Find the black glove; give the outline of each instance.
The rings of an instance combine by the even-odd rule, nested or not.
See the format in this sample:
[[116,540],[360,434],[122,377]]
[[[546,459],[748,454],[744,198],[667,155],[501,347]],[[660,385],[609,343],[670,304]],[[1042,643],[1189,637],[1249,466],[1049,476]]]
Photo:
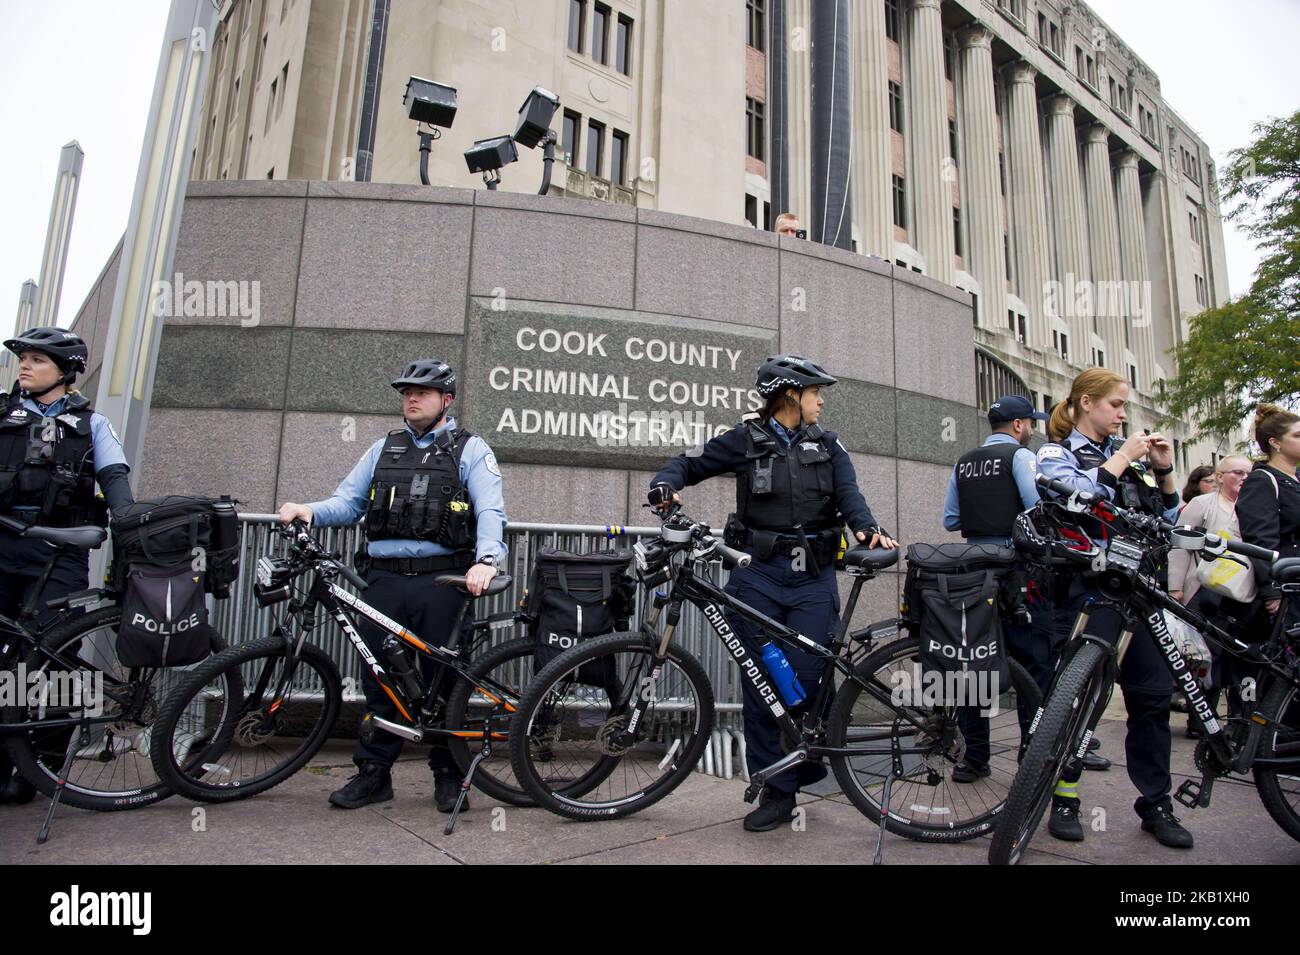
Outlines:
[[671,502],[673,496],[676,492],[672,486],[666,483],[660,483],[652,486],[649,491],[647,497],[650,504],[656,508],[660,507],[666,503]]

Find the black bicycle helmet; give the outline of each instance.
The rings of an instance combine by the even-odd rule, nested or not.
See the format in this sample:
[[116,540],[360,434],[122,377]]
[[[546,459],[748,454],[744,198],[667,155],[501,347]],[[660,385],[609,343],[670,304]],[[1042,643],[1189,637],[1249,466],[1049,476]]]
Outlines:
[[451,366],[436,359],[428,358],[421,358],[413,361],[405,368],[401,376],[391,382],[392,387],[398,391],[408,386],[420,386],[436,389],[452,395],[456,395],[456,376]]
[[769,357],[757,371],[756,388],[763,397],[769,397],[785,387],[791,387],[801,390],[808,387],[833,385],[838,381],[816,363],[801,356],[790,354]]
[[26,351],[37,351],[49,356],[66,376],[69,372],[84,373],[88,360],[88,349],[84,340],[73,332],[55,327],[36,327],[23,332],[19,336],[5,341],[4,346],[16,355]]

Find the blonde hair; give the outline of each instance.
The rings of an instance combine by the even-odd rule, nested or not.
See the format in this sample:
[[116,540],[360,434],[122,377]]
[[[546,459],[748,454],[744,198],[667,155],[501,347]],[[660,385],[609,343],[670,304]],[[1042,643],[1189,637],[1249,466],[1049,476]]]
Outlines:
[[1118,385],[1127,383],[1121,375],[1104,368],[1094,367],[1085,370],[1074,379],[1067,399],[1057,403],[1052,410],[1047,429],[1049,440],[1062,443],[1076,426],[1080,402],[1085,395],[1096,401],[1102,400]]
[[1228,470],[1227,463],[1234,461],[1239,461],[1252,466],[1254,462],[1248,455],[1232,453],[1220,458],[1217,462],[1215,468],[1216,473],[1222,474]]
[[1257,407],[1252,429],[1257,444],[1263,455],[1262,462],[1267,462],[1274,452],[1269,443],[1270,438],[1280,441],[1290,427],[1300,420],[1300,416],[1276,404],[1270,403],[1260,403]]

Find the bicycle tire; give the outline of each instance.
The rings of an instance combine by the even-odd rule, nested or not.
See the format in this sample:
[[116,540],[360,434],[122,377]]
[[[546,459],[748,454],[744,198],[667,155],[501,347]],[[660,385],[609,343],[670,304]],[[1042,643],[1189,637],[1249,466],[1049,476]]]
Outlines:
[[[618,715],[597,725],[590,716],[581,715],[591,704],[577,701],[569,725],[574,726],[574,742],[558,738],[566,723],[565,711],[555,723],[552,707],[563,706],[576,682],[572,677],[587,664],[586,674],[601,669],[601,665],[591,666],[604,658],[612,673],[618,674],[619,654],[629,655],[642,665],[650,664],[658,645],[639,633],[621,632],[594,638],[560,654],[545,667],[529,687],[511,724],[512,762],[516,778],[537,804],[560,816],[581,821],[617,818],[641,811],[671,793],[697,765],[708,742],[714,719],[714,694],[702,665],[685,649],[675,644],[669,646],[668,660],[677,674],[661,674],[655,688],[669,687],[668,692],[680,692],[684,683],[694,701],[694,712],[688,715],[685,703],[667,711],[670,700],[654,701],[669,714],[683,714],[679,722],[690,738],[667,743],[665,723],[658,724],[663,740],[638,739],[639,753],[608,753],[608,743],[578,739],[579,735],[594,735],[617,726]],[[592,767],[582,772],[566,770],[567,762],[555,767],[557,753],[566,754],[582,742],[595,749]],[[635,792],[615,798],[592,798],[621,768],[624,782],[632,775]],[[640,783],[642,757],[653,752],[648,761],[664,774],[648,783]],[[640,725],[655,733],[656,715],[651,714]],[[625,691],[627,673],[616,677]],[[661,744],[666,752],[656,764]],[[560,690],[558,700],[551,697],[557,686]],[[609,699],[609,688],[599,690]],[[597,689],[591,689],[587,696],[595,697]]]
[[[447,729],[482,732],[482,715],[470,715],[475,681],[489,675],[499,683],[515,691],[514,698],[506,701],[516,710],[525,688],[534,676],[534,670],[526,661],[535,656],[536,641],[528,638],[519,638],[494,646],[475,659],[468,672],[469,679],[461,678],[457,680],[447,700],[445,724]],[[499,745],[494,740],[492,757],[481,762],[475,772],[472,784],[490,797],[514,806],[532,806],[536,803],[517,781],[511,764],[508,738]],[[466,773],[481,744],[478,738],[470,740],[453,738],[448,741],[451,755],[461,773]],[[500,722],[508,736],[510,716],[502,709],[505,718],[494,716],[489,728],[491,733]],[[518,665],[518,674],[494,672]]]
[[[950,783],[944,770],[955,760],[939,753],[933,757],[903,756],[905,766],[911,760],[915,777],[893,782],[889,812],[883,823],[888,831],[916,841],[950,843],[976,838],[992,830],[1004,803],[1002,788],[1010,783],[1015,771],[1014,757],[1020,746],[1020,727],[1015,703],[1022,695],[1031,714],[1040,703],[1039,689],[1019,662],[1009,660],[1011,690],[1017,695],[989,722],[991,775],[968,783]],[[891,756],[874,752],[859,757],[836,755],[829,759],[841,788],[854,806],[876,825],[881,825],[884,778],[893,771]],[[836,699],[827,720],[827,746],[842,747],[848,744],[857,706],[864,698],[882,713],[889,710],[854,681],[847,680],[836,690]],[[900,664],[920,667],[920,638],[907,636],[876,648],[854,670],[859,679],[870,680]],[[960,805],[970,806],[977,799],[980,805],[978,814],[959,822],[954,815]],[[915,746],[916,727],[904,722],[898,734],[910,737],[902,744]],[[920,780],[921,771],[930,779],[932,768],[942,781],[934,786]],[[926,707],[907,706],[914,715],[925,716]],[[913,787],[925,802],[910,802]],[[908,818],[900,814],[899,806],[914,814]],[[853,765],[854,759],[863,761],[860,768]]]
[[[243,799],[267,791],[296,774],[328,740],[341,710],[342,682],[336,665],[324,651],[312,644],[302,644],[294,683],[278,707],[262,695],[274,688],[288,649],[283,638],[275,636],[236,645],[199,666],[165,703],[155,729],[157,736],[152,754],[156,773],[176,792],[196,801],[218,803]],[[188,737],[196,732],[181,720],[192,701],[229,672],[239,673],[242,666],[256,667],[260,660],[263,667],[244,681],[250,692],[206,701],[206,708],[218,707],[219,742],[204,756],[192,757]],[[297,747],[269,770],[256,772],[246,780],[242,775],[246,754],[256,770],[261,764],[260,751],[270,740],[301,739]],[[304,666],[315,674],[310,689],[302,689]],[[265,721],[274,715],[274,731],[268,731]]]
[[[159,701],[169,690],[169,685],[189,672],[186,668],[153,668],[133,673],[148,676],[150,685],[142,691],[143,701],[138,708],[127,706],[125,719],[114,723],[97,722],[90,727],[95,736],[90,746],[77,750],[88,755],[74,758],[59,801],[73,807],[97,811],[128,810],[152,804],[172,794],[172,790],[153,773],[147,745],[158,711]],[[29,679],[37,673],[46,673],[45,687],[53,687],[51,655],[61,659],[75,658],[85,666],[79,673],[101,673],[103,680],[113,679],[115,686],[135,687],[131,669],[120,664],[112,638],[120,625],[121,607],[113,604],[70,617],[40,636],[39,649],[33,648],[22,661]],[[34,729],[7,737],[5,745],[17,771],[47,797],[53,797],[73,730],[60,728],[43,730]],[[12,724],[29,718],[29,706],[21,702],[3,708],[3,722]],[[35,706],[48,716],[67,716],[78,711],[78,707],[51,705],[47,695]],[[93,644],[94,661],[84,660],[82,641],[98,634],[104,637]],[[213,652],[224,649],[224,642],[215,630],[211,631]],[[112,698],[100,695],[99,706],[119,705]],[[135,689],[113,692],[130,697]],[[80,676],[81,687],[89,677]]]
[[[1280,680],[1269,689],[1260,707],[1260,715],[1269,722],[1257,746],[1257,756],[1261,758],[1276,758],[1282,755],[1293,756],[1300,752],[1300,699],[1295,686]],[[1300,778],[1300,772],[1286,774],[1276,769],[1256,767],[1253,774],[1261,800],[1268,813],[1281,828],[1295,840],[1300,841]],[[1292,785],[1290,800],[1282,784],[1283,778]]]
[[999,865],[1016,864],[1022,857],[1050,801],[1062,765],[1079,740],[1081,730],[1091,719],[1093,711],[1105,694],[1105,668],[1107,651],[1093,642],[1085,642],[1060,672],[1031,736],[1029,746],[993,833],[989,853],[989,864]]

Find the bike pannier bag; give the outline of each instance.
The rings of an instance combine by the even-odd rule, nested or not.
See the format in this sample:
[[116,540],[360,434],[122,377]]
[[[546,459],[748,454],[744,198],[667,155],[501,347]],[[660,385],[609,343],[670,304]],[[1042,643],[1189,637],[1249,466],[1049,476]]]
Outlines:
[[[565,650],[593,637],[627,628],[634,610],[635,584],[628,572],[633,554],[624,548],[580,554],[543,546],[538,551],[530,581],[526,610],[537,646],[535,666],[540,669]],[[605,684],[604,673],[586,673],[580,673],[581,682]]]
[[127,577],[116,649],[122,665],[129,667],[161,667],[190,665],[204,659],[209,653],[212,643],[204,594],[203,574],[192,569],[190,560],[173,565],[161,567],[145,564],[132,565]]

